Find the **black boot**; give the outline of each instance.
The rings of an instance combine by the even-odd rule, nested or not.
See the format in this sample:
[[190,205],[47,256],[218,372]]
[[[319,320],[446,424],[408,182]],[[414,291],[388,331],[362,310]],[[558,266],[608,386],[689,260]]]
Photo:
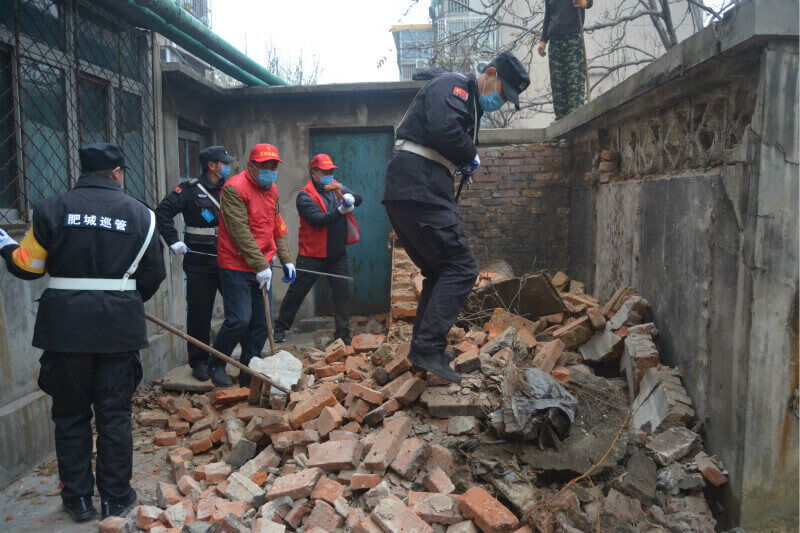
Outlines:
[[115,500],[103,501],[101,502],[102,516],[103,520],[109,516],[122,516],[135,505],[138,503],[138,497],[136,491],[132,489],[128,498],[123,500]]
[[192,370],[192,374],[194,378],[200,381],[205,381],[209,380],[209,375],[206,363],[198,363],[191,366]]
[[97,513],[92,503],[91,497],[87,496],[65,499],[62,501],[64,510],[77,522],[83,522],[92,519]]
[[461,375],[449,366],[453,353],[448,351],[423,356],[419,356],[413,351],[409,353],[408,358],[415,370],[430,372],[450,382],[458,383],[462,380]]
[[252,379],[251,375],[248,374],[242,371],[241,370],[238,376],[238,382],[240,387],[244,387],[249,388],[251,384],[251,379]]
[[282,343],[286,341],[286,331],[281,329],[280,329],[275,328],[273,333],[273,337],[275,342],[278,343]]
[[221,387],[228,387],[234,385],[230,378],[226,374],[224,365],[214,365],[209,367],[209,372],[211,380],[214,386]]

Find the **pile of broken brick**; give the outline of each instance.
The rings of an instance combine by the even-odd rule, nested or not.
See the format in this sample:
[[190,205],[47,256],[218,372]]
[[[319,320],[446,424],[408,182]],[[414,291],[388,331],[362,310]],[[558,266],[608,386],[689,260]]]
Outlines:
[[[715,523],[702,489],[728,482],[720,461],[705,454],[698,434],[687,427],[695,416],[677,370],[660,364],[653,323],[644,323],[650,305],[630,287],[621,288],[603,305],[573,282],[568,293],[561,273],[552,278],[567,311],[531,320],[497,308],[481,329],[452,329],[448,338],[457,355],[453,366],[465,376],[460,385],[445,383],[432,374],[413,373],[401,335],[357,335],[349,347],[338,340],[324,349],[309,348],[296,355],[304,369],[288,397],[274,390],[258,399],[260,405],[248,404],[249,388],[219,389],[206,394],[160,396],[157,409],[140,412],[137,422],[152,432],[156,447],[169,447],[168,460],[175,483],[158,483],[157,500],[138,507],[131,518],[110,517],[101,523],[100,531],[201,532],[345,532],[364,533],[427,532],[468,533],[587,531],[714,531]],[[541,450],[533,444],[500,440],[486,417],[501,406],[504,370],[510,362],[548,372],[581,400],[580,416],[561,448]],[[558,457],[580,447],[582,441],[603,442],[585,464],[555,471]],[[605,403],[620,410],[615,418],[596,410]],[[592,421],[605,419],[615,424],[593,432]]]

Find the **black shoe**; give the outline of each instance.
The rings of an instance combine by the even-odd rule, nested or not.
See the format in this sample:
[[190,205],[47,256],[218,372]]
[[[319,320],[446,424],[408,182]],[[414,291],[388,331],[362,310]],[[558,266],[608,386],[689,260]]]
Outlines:
[[192,366],[192,374],[194,378],[200,381],[206,381],[210,379],[206,363],[200,363]]
[[224,365],[213,365],[208,368],[211,380],[214,386],[221,387],[228,387],[233,385],[233,383],[226,373]]
[[414,368],[418,371],[424,371],[432,373],[448,381],[455,383],[459,383],[462,379],[461,375],[450,367],[447,352],[444,352],[427,357],[421,357],[410,351],[408,358]]
[[[453,361],[456,357],[454,352],[450,350],[446,350],[443,354],[443,358],[444,357],[448,363]],[[422,372],[426,370],[415,364],[412,364],[412,370],[415,372]]]
[[91,497],[86,496],[63,499],[63,509],[77,522],[84,522],[93,518],[97,513],[97,512],[92,503]]
[[238,382],[240,387],[244,387],[249,388],[251,384],[251,381],[252,377],[248,374],[244,372],[240,371],[239,375],[238,376]]
[[131,494],[127,499],[123,500],[101,501],[102,518],[104,519],[110,516],[122,516],[134,506],[138,503],[138,496],[135,490],[131,489]]
[[279,329],[275,329],[273,333],[273,337],[275,342],[278,343],[282,343],[286,341],[286,331],[284,330]]
[[350,336],[346,336],[342,337],[339,337],[344,343],[347,346],[351,346],[351,344],[352,340]]

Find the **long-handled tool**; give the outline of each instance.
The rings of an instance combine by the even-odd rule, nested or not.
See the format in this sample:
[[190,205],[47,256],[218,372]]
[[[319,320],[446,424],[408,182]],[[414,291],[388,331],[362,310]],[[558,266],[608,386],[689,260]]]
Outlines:
[[[296,268],[296,271],[300,272],[304,272],[317,275],[330,277],[344,279],[352,282],[353,278],[347,276],[329,273],[299,268]],[[188,250],[188,253],[192,253],[196,254],[216,257],[216,254],[195,251],[193,250]],[[277,265],[269,265],[275,269],[282,269],[282,267]]]
[[145,315],[147,319],[183,339],[212,355],[226,362],[235,366],[247,374],[254,378],[259,385],[263,382],[270,386],[288,394],[290,391],[274,382],[267,376],[250,368],[247,366],[198,340],[163,320],[151,314],[146,312]]
[[[264,301],[265,311],[265,316],[267,324],[267,328],[270,347],[270,355],[274,355],[275,351],[273,327],[271,316],[269,297],[266,288],[262,288],[262,296]],[[250,394],[248,398],[248,402],[253,405],[261,405],[266,402],[266,397],[268,397],[270,389],[263,390],[263,384],[259,381],[253,381],[250,390]]]

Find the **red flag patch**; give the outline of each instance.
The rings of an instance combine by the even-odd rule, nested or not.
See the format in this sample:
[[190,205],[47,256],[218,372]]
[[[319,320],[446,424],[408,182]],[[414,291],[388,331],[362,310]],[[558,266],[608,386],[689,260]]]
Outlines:
[[468,94],[466,90],[462,88],[456,86],[455,88],[454,86],[452,93],[466,101],[468,98]]
[[173,190],[174,190],[174,192],[180,193],[182,190],[180,186],[176,186]]

